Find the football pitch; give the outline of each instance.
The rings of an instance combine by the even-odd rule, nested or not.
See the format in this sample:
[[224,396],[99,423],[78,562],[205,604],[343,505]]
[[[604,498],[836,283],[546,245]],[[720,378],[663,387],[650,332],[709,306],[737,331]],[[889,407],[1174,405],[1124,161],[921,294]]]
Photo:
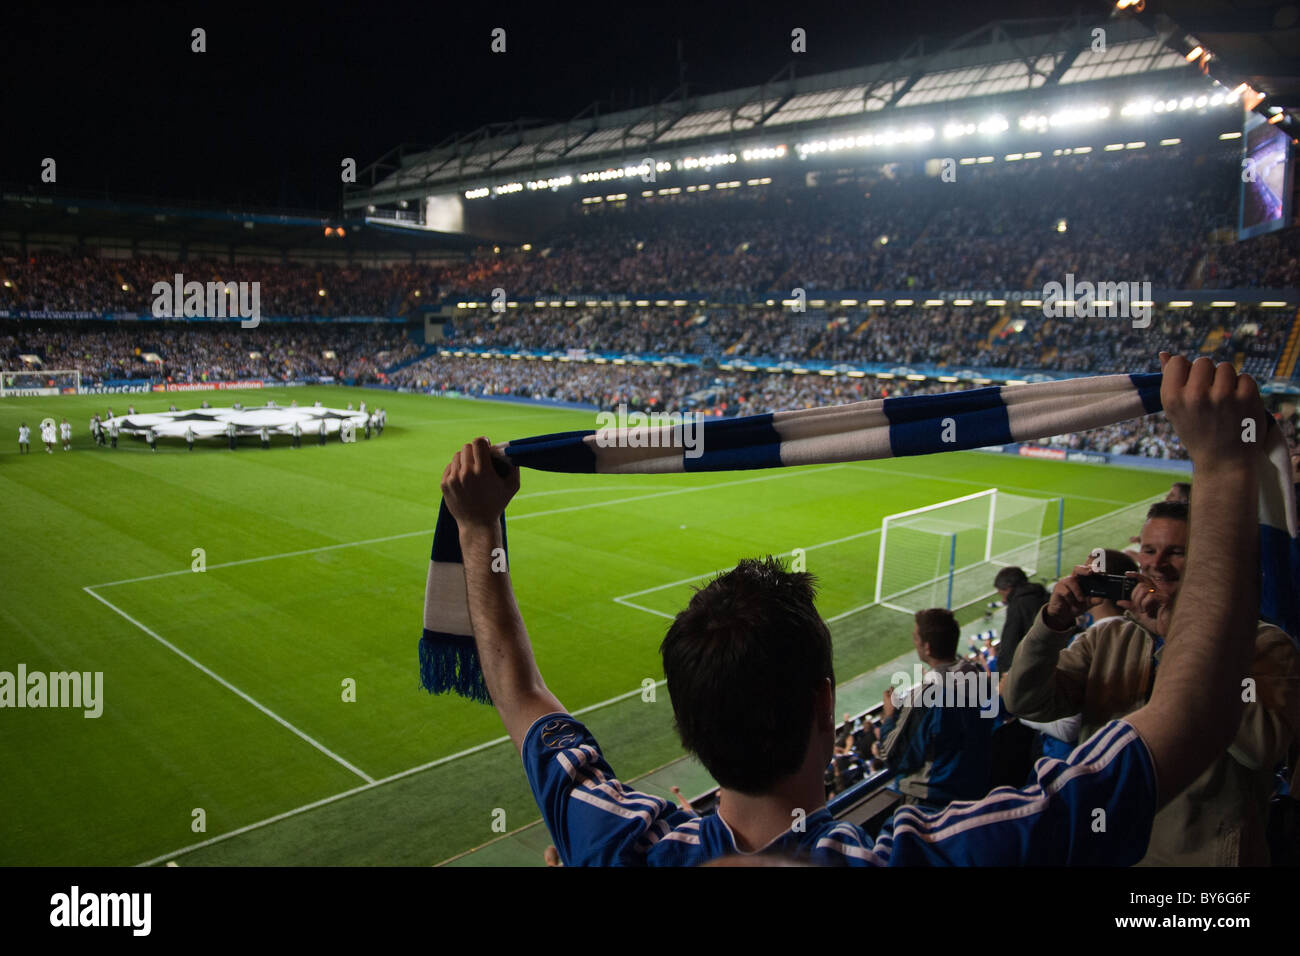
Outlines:
[[[452,697],[430,697],[418,687],[416,650],[441,471],[457,447],[481,433],[495,441],[594,426],[592,413],[527,405],[448,399],[337,387],[307,387],[231,393],[13,398],[0,400],[0,497],[2,512],[0,672],[102,672],[102,715],[88,718],[81,708],[0,708],[0,865],[435,865],[538,818],[522,769],[493,709]],[[831,622],[841,682],[912,650],[910,616],[870,605],[883,516],[996,487],[1020,495],[1065,500],[1067,566],[1098,545],[1121,546],[1141,522],[1134,504],[1164,495],[1171,474],[971,453],[753,472],[636,476],[562,475],[527,471],[508,515],[512,577],[543,675],[567,709],[581,712],[622,778],[635,778],[681,756],[657,652],[667,624],[697,586],[745,556],[800,553],[821,584],[818,609]],[[390,422],[381,438],[292,449],[285,438],[266,451],[249,438],[233,453],[223,443],[160,442],[157,451],[124,436],[116,450],[94,448],[87,425],[94,412],[197,407],[203,396],[213,403],[382,404]],[[73,423],[74,449],[45,454],[37,423],[47,416]],[[23,420],[34,430],[31,455],[19,456],[16,431]],[[1055,545],[1038,576],[1055,572]],[[960,616],[977,619],[982,603]]]

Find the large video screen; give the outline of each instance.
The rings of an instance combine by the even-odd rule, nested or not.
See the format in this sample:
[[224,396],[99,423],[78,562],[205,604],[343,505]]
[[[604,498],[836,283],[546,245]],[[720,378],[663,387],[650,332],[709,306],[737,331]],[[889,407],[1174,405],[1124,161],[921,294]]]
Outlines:
[[1292,169],[1289,137],[1258,113],[1248,113],[1243,132],[1243,147],[1242,182],[1239,224],[1239,239],[1245,239],[1282,229],[1290,224],[1292,211]]

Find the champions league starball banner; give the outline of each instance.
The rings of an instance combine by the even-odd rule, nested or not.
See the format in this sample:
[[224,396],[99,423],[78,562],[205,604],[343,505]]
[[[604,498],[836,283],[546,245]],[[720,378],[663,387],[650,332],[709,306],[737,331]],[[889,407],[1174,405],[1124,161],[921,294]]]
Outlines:
[[151,429],[159,438],[184,438],[189,431],[197,439],[228,436],[232,424],[236,435],[259,435],[264,427],[270,434],[293,435],[295,423],[303,436],[318,436],[323,426],[327,435],[337,434],[346,427],[364,429],[369,413],[355,410],[331,408],[318,405],[306,407],[269,405],[247,408],[207,408],[179,411],[119,415],[103,421],[102,426],[107,429],[114,422],[120,433],[144,435]]

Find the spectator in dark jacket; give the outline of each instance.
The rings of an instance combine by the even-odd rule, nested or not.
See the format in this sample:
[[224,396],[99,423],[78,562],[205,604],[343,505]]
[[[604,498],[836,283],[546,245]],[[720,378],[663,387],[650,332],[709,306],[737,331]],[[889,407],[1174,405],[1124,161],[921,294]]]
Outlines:
[[1049,595],[1042,585],[1030,582],[1021,568],[1012,566],[1001,569],[995,578],[994,586],[1006,605],[1006,615],[1004,624],[1000,632],[1000,641],[998,653],[998,670],[1003,673],[1010,673],[1016,647],[1032,625],[1039,611],[1047,602]]
[[[1050,596],[1041,585],[1029,582],[1022,568],[1011,566],[1001,569],[995,577],[994,586],[1006,605],[1006,617],[1001,631],[997,657],[997,670],[1004,675],[1010,673],[1016,648],[1035,621],[1039,611]],[[1022,786],[1032,768],[1035,739],[1034,732],[1017,720],[1004,708],[1004,722],[996,731],[992,745],[992,786]]]

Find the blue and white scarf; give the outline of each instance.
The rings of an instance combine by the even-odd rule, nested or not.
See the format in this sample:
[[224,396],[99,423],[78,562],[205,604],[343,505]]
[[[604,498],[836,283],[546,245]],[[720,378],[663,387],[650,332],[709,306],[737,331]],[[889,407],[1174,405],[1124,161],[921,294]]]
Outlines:
[[[649,442],[643,429],[630,444],[626,430],[572,431],[511,441],[494,447],[493,454],[519,467],[566,473],[636,474],[726,471],[860,461],[965,450],[1085,431],[1161,411],[1159,373],[1091,377],[872,401],[704,422],[694,436],[682,436],[683,425],[667,426]],[[421,683],[431,693],[453,692],[475,700],[490,702],[475,648],[457,526],[444,501],[440,506],[426,586],[423,628],[419,649]],[[1260,473],[1259,508],[1261,559],[1261,618],[1282,628],[1294,638],[1300,634],[1300,532],[1287,445],[1271,419],[1262,438],[1267,443],[1268,463]]]

